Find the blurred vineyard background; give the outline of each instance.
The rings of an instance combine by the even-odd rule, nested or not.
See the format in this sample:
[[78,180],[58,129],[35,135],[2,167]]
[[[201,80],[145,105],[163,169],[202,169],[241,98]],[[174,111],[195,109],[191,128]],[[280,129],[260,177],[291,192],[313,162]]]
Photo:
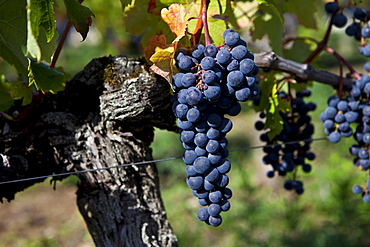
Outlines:
[[[197,220],[196,214],[199,207],[197,201],[185,183],[185,166],[181,160],[168,161],[157,163],[161,181],[161,191],[168,217],[179,240],[180,246],[197,246],[260,247],[264,246],[273,247],[289,246],[312,247],[343,247],[370,246],[369,230],[370,221],[367,217],[370,205],[363,203],[360,196],[352,194],[351,189],[354,184],[364,184],[365,174],[354,167],[348,147],[355,142],[350,137],[337,144],[332,144],[327,141],[317,141],[311,146],[317,157],[312,163],[313,171],[308,174],[299,173],[304,183],[305,192],[300,197],[283,189],[284,179],[278,178],[269,179],[264,175],[268,168],[261,163],[262,152],[260,148],[243,151],[230,152],[229,159],[232,163],[229,188],[233,191],[230,211],[222,214],[224,223],[218,228],[211,227]],[[0,247],[22,247],[63,246],[84,247],[93,246],[93,242],[77,209],[75,195],[77,178],[72,176],[64,181],[56,184],[56,189],[48,182],[34,186],[17,195],[14,201],[0,204]],[[57,65],[62,67],[72,76],[83,68],[91,59],[109,54],[116,55],[138,56],[140,52],[138,46],[140,38],[127,35],[124,31],[119,1],[84,1],[96,15],[93,25],[86,41],[80,43],[81,37],[72,30]],[[228,136],[230,149],[253,147],[261,145],[259,134],[254,128],[254,123],[258,118],[248,103],[243,103],[243,113],[233,118],[234,128]],[[183,150],[177,134],[157,129],[152,147],[155,159],[178,157],[182,155]],[[362,73],[364,58],[358,55],[356,42],[344,34],[344,29],[335,29],[329,45],[334,48]],[[327,96],[335,92],[330,86],[314,83],[311,97],[306,100],[316,101],[318,107],[312,116],[316,129],[314,138],[325,137],[318,115],[325,109]],[[314,62],[316,66],[338,73],[335,58],[326,53]],[[322,37],[325,30],[311,31],[298,28],[298,33],[311,37]],[[61,24],[65,23],[63,4],[58,0],[59,9],[57,13]],[[317,18],[320,28],[326,25],[325,15],[322,11]],[[4,61],[0,61],[0,65],[11,74],[12,70]],[[251,47],[252,52],[259,52],[260,46]]]

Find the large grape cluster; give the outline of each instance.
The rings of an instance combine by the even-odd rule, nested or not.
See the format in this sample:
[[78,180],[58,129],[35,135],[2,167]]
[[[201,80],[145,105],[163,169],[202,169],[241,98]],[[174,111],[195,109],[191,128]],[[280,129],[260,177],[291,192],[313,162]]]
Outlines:
[[[270,140],[269,135],[270,130],[260,135],[260,139],[267,144],[263,149],[266,154],[263,158],[263,163],[267,165],[271,165],[272,169],[267,172],[267,177],[273,178],[277,174],[281,176],[285,176],[289,173],[293,174],[291,179],[285,181],[284,188],[288,190],[294,190],[297,194],[301,194],[304,192],[303,183],[296,179],[296,175],[298,167],[301,167],[304,172],[310,172],[312,168],[310,164],[306,163],[306,160],[311,160],[315,159],[315,154],[310,151],[310,145],[312,141],[311,137],[314,132],[314,127],[311,123],[311,118],[307,113],[316,109],[316,104],[312,102],[306,103],[304,101],[304,97],[310,96],[311,92],[308,90],[304,90],[296,93],[296,99],[291,99],[285,92],[280,92],[279,96],[286,100],[290,100],[292,108],[290,112],[284,113],[280,112],[283,122],[283,129],[279,135]],[[258,130],[263,130],[265,127],[265,123],[261,121],[257,121],[254,127]],[[266,114],[262,113],[260,117],[264,118]]]
[[178,120],[178,125],[180,129],[180,139],[185,149],[183,160],[186,165],[186,172],[188,176],[186,180],[188,186],[193,190],[193,194],[197,197],[200,205],[204,207],[199,210],[197,215],[199,219],[213,226],[219,226],[223,220],[219,214],[223,211],[228,211],[230,207],[231,190],[227,186],[230,178],[226,175],[230,170],[231,166],[230,161],[226,159],[228,155],[226,133],[232,129],[232,122],[224,115],[237,116],[241,110],[241,106],[238,101],[245,102],[259,94],[258,82],[255,76],[258,72],[258,68],[253,60],[254,56],[247,48],[246,42],[240,38],[239,34],[228,28],[223,34],[224,42],[219,48],[213,45],[205,46],[201,44],[196,45],[189,54],[184,50],[177,55],[176,60],[180,72],[173,77],[174,84],[175,98],[173,105],[173,111]]

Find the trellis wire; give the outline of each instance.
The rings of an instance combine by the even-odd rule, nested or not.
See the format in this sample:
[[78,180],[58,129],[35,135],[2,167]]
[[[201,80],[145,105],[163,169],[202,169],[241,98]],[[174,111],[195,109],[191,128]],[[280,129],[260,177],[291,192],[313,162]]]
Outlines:
[[[181,157],[173,157],[171,158],[159,159],[155,160],[138,162],[132,163],[113,166],[85,170],[55,174],[41,176],[22,179],[13,180],[1,182],[0,181],[0,185],[5,184],[20,182],[28,181],[32,180],[43,179],[53,177],[72,175],[77,174],[98,171],[124,167],[136,165],[142,165],[161,162],[174,160],[183,158]],[[325,137],[321,137],[323,138],[308,139],[293,141],[283,143],[279,144],[274,144],[255,146],[242,148],[234,149],[229,150],[229,152],[241,151],[245,151],[255,149],[266,147],[269,147],[277,145],[288,144],[292,144],[302,142],[313,141],[311,142],[318,141],[326,140],[329,138]]]

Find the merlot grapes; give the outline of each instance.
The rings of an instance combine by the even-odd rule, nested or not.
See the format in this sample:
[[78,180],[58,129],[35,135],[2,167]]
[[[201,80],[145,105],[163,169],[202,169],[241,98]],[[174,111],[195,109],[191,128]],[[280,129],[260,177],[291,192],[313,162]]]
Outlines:
[[[276,175],[285,176],[291,174],[290,178],[285,181],[284,188],[288,190],[294,190],[297,194],[301,194],[304,192],[303,183],[297,179],[297,174],[299,166],[305,172],[310,172],[312,168],[310,164],[306,162],[315,159],[315,154],[310,151],[311,138],[314,132],[314,127],[311,122],[311,118],[308,113],[316,109],[316,104],[312,102],[306,103],[304,102],[304,98],[311,95],[310,90],[304,90],[296,93],[296,98],[292,98],[292,93],[287,94],[281,91],[277,96],[291,103],[291,111],[286,113],[280,112],[283,123],[283,129],[276,137],[270,137],[269,134],[270,130],[260,135],[260,140],[267,143],[263,150],[266,154],[262,157],[263,164],[270,165],[272,169],[268,171],[266,175],[271,178]],[[258,130],[263,130],[265,127],[265,123],[261,121],[257,121],[254,127]],[[261,113],[260,115],[261,119],[266,117],[266,113]]]
[[223,34],[224,42],[219,48],[214,45],[205,46],[201,44],[194,46],[191,52],[182,51],[175,57],[180,72],[173,77],[175,94],[173,106],[173,111],[178,120],[178,125],[180,129],[180,140],[185,150],[183,160],[186,165],[186,172],[188,176],[186,180],[187,184],[197,198],[200,205],[205,207],[199,210],[197,215],[199,219],[212,226],[218,226],[222,223],[221,212],[229,210],[230,206],[231,191],[227,186],[229,182],[229,178],[227,174],[232,166],[227,158],[228,154],[226,134],[232,129],[232,122],[224,115],[237,116],[241,110],[241,106],[238,101],[244,102],[258,95],[260,91],[256,77],[259,69],[253,61],[254,56],[247,48],[247,44],[238,33],[228,28]]

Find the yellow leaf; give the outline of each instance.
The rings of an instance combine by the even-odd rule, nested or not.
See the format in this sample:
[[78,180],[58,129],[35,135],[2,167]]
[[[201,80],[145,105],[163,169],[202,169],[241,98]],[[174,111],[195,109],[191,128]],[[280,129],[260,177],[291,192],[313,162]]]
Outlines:
[[163,77],[172,85],[172,72],[173,68],[172,67],[173,63],[174,51],[174,47],[169,47],[165,49],[159,49],[148,59],[154,63],[150,68],[150,71],[155,73]]
[[187,27],[188,21],[185,17],[186,15],[186,11],[185,7],[181,4],[171,4],[168,9],[164,7],[161,11],[161,16],[164,21],[168,24],[171,30],[176,36],[174,42],[178,42],[181,38],[185,36],[185,32]]

